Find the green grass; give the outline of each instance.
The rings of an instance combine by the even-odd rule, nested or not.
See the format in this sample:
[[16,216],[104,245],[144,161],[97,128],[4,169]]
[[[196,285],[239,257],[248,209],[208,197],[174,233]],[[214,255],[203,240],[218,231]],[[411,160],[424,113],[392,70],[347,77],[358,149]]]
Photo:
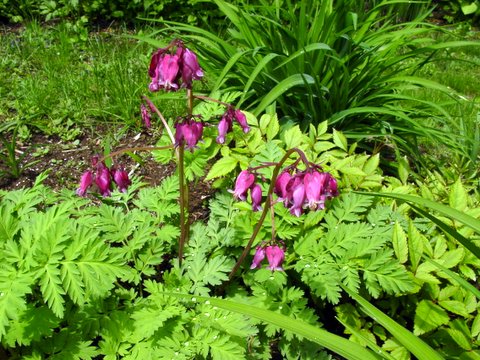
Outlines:
[[[449,133],[457,136],[457,145],[462,151],[453,153],[454,159],[450,150],[439,144],[426,142],[424,144],[427,154],[454,168],[465,177],[473,178],[477,176],[478,172],[476,164],[479,155],[480,143],[480,46],[467,46],[434,55],[431,62],[419,70],[418,75],[435,81],[451,89],[450,97],[444,93],[419,89],[414,90],[410,94],[418,99],[433,102],[442,106],[450,116],[450,120],[445,122],[432,124],[436,126],[440,126]],[[478,43],[480,39],[480,31],[467,31],[460,27],[450,32],[432,34],[438,41],[445,42],[459,40],[467,40]]]
[[99,122],[136,127],[142,126],[139,111],[140,95],[147,91],[148,80],[147,71],[151,48],[128,37],[129,33],[125,30],[112,32],[107,29],[91,34],[86,42],[78,41],[76,36],[61,24],[48,28],[40,26],[36,23],[31,23],[17,33],[11,32],[0,37],[0,119],[4,122],[13,122],[26,132],[30,129],[37,128],[48,134],[54,133],[66,137],[74,137],[82,127],[89,127]]

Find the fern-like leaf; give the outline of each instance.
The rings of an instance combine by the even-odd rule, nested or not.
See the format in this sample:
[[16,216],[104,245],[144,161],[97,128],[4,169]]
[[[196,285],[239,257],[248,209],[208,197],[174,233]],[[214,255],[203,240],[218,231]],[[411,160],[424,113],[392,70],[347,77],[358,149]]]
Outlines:
[[61,275],[60,270],[56,264],[47,264],[40,269],[40,289],[42,293],[43,297],[45,301],[49,307],[53,311],[55,315],[62,318],[65,310],[64,303],[63,295],[65,295],[65,292],[62,286]]
[[14,320],[18,319],[18,315],[26,309],[26,304],[25,295],[31,293],[31,287],[34,281],[34,274],[18,272],[14,267],[8,266],[2,266],[0,269],[0,340],[6,333],[6,328],[9,324],[10,319]]

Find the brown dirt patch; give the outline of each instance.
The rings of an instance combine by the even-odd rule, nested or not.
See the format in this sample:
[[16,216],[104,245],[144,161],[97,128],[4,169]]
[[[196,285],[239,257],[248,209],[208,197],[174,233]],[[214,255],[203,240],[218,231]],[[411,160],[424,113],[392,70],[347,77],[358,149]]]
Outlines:
[[[43,183],[57,192],[66,188],[73,192],[77,189],[81,175],[91,167],[91,158],[102,150],[102,141],[108,132],[108,128],[100,126],[91,131],[86,131],[74,141],[64,141],[56,136],[49,136],[41,133],[33,134],[29,140],[24,142],[17,142],[16,152],[19,157],[25,155],[21,163],[25,168],[19,178],[15,179],[6,175],[0,176],[0,189],[7,190],[12,190],[31,187],[34,183],[37,176],[43,172],[48,171],[48,176]],[[122,155],[115,158],[115,163],[124,167],[126,171],[138,177],[149,186],[158,186],[164,178],[173,174],[176,170],[175,161],[165,165],[160,164],[153,159],[152,155],[144,151],[135,153],[143,159],[144,163],[140,164],[127,155]],[[207,219],[208,215],[208,200],[213,196],[214,192],[209,183],[204,181],[199,181],[190,187],[190,197],[191,220]],[[112,151],[125,148],[155,146],[157,135],[144,131],[139,133],[127,132],[117,143],[112,145]],[[7,169],[5,162],[0,157],[0,172]],[[25,166],[30,162],[35,162],[32,166]]]

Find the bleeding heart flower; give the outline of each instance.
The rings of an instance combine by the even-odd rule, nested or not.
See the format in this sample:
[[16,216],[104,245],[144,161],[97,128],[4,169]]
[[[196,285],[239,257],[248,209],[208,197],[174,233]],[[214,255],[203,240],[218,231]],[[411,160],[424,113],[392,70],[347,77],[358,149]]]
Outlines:
[[267,259],[269,263],[268,269],[272,270],[273,271],[283,271],[282,264],[285,258],[285,251],[277,245],[272,245],[274,246],[267,246],[265,250],[265,252]]
[[265,257],[265,248],[261,246],[258,246],[256,249],[252,263],[250,268],[253,269],[257,269],[261,268],[261,263]]
[[235,198],[243,201],[246,200],[246,197],[248,189],[252,186],[255,180],[255,176],[247,170],[242,170],[244,171],[241,171],[237,178],[235,185],[235,190],[234,188],[233,194]]
[[85,196],[86,192],[93,182],[93,175],[91,171],[87,171],[82,174],[79,187],[76,192],[78,196]]

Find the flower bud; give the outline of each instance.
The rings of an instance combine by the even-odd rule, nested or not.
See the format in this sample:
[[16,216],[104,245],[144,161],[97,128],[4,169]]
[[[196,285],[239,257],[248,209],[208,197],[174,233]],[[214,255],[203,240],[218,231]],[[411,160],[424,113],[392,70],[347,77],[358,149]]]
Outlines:
[[260,185],[256,184],[254,184],[251,188],[250,192],[252,203],[252,209],[253,211],[257,211],[262,210],[261,203],[262,205],[262,190]]

